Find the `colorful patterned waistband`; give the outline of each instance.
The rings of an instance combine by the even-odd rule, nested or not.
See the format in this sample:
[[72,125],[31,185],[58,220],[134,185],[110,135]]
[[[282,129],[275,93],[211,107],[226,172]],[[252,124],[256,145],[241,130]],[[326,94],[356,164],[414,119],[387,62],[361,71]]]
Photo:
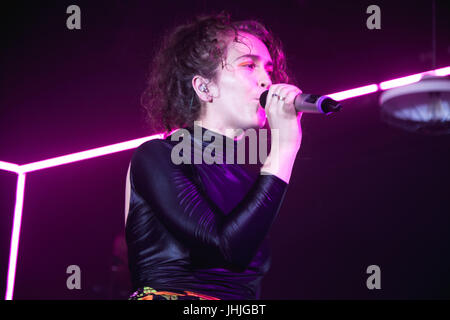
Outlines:
[[189,291],[184,291],[184,293],[178,293],[167,291],[158,291],[150,287],[146,287],[140,288],[132,294],[129,298],[129,300],[221,300],[218,298],[214,297]]

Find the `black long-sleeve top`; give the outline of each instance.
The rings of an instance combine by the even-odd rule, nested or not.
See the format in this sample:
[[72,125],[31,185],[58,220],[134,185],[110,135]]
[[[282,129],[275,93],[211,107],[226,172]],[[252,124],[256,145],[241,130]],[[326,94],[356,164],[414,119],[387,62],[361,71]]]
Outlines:
[[[191,164],[175,164],[171,157],[173,148],[179,143],[170,137],[148,141],[139,146],[132,155],[130,170],[130,201],[126,227],[129,265],[133,289],[149,286],[158,290],[177,291],[189,290],[223,299],[259,299],[262,279],[270,268],[270,253],[267,236],[270,228],[277,215],[288,185],[274,174],[260,174],[260,165],[226,164],[227,143],[234,147],[236,160],[238,142],[225,136],[215,133],[224,140],[223,150],[214,150],[211,156],[221,157],[223,164],[194,163],[194,153],[205,150],[211,142],[194,136],[194,127],[201,128],[202,135],[206,132],[205,128],[195,125],[189,130],[191,147]],[[181,156],[187,151],[176,149]]]

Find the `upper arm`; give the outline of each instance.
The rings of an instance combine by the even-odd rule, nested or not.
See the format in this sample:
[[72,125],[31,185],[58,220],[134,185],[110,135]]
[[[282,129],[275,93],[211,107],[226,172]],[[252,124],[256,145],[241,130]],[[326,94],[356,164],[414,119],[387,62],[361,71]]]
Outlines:
[[134,186],[136,190],[148,203],[154,210],[159,219],[178,237],[195,246],[204,246],[217,249],[221,248],[219,233],[221,224],[220,213],[213,209],[209,199],[204,196],[195,182],[190,171],[192,167],[183,164],[177,165],[171,161],[171,146],[163,141],[159,140],[152,140],[141,145],[133,155],[131,163],[131,173]]

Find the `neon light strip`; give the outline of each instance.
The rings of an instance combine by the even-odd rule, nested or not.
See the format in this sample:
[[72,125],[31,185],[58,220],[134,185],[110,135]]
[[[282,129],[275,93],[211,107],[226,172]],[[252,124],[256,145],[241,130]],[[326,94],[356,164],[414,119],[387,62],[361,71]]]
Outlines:
[[378,91],[378,87],[375,83],[370,85],[339,92],[326,95],[333,99],[339,101],[371,93]]
[[[137,147],[144,142],[152,139],[163,138],[164,133],[154,135],[97,148],[44,160],[23,165],[19,165],[6,162],[0,160],[0,170],[14,172],[18,174],[13,226],[11,240],[9,263],[7,281],[6,300],[12,300],[15,280],[21,221],[24,197],[25,183],[25,179],[26,173],[39,170],[106,155],[113,153],[131,149]],[[450,66],[404,77],[385,81],[379,84],[372,84],[344,91],[328,94],[331,98],[339,101],[403,85],[413,83],[418,81],[426,74],[437,76],[446,76],[450,74]]]
[[445,76],[450,74],[450,67],[446,67],[438,69],[437,69],[424,72],[407,76],[386,81],[380,83],[379,86],[381,90],[385,90],[405,85],[415,83],[421,80],[423,76],[427,75],[436,76]]
[[8,163],[9,162],[0,161],[0,170],[10,171],[11,172],[18,173],[20,169],[20,166],[16,164]]
[[439,69],[434,70],[434,75],[437,76],[445,76],[450,75],[450,66],[448,67],[446,67]]
[[417,75],[413,75],[401,78],[391,80],[383,82],[379,85],[381,90],[385,90],[414,83],[420,81],[423,75],[421,74],[415,74]]
[[443,68],[432,70],[427,71],[420,73],[407,76],[390,80],[385,81],[378,84],[374,84],[339,92],[326,95],[335,100],[340,101],[351,98],[375,92],[381,90],[385,90],[405,85],[414,83],[420,81],[424,75],[437,76],[445,76],[450,75],[450,66],[448,66]]
[[22,217],[25,183],[25,173],[19,173],[18,176],[16,194],[16,201],[15,205],[13,225],[10,248],[9,266],[8,267],[7,284],[5,300],[12,300],[14,287],[16,270],[20,231]]
[[159,138],[163,138],[163,134],[157,134],[151,136],[128,141],[111,145],[88,150],[76,153],[66,155],[58,157],[48,159],[23,165],[19,167],[20,172],[30,172],[48,168],[83,160],[89,159],[113,153],[131,149],[137,147],[146,141]]

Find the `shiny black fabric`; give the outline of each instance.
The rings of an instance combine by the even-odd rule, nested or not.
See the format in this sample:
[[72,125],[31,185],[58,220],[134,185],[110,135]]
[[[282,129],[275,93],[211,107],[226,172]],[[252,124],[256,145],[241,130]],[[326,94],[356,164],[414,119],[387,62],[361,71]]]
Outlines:
[[[260,175],[260,165],[225,164],[194,164],[174,164],[171,159],[172,148],[179,143],[169,136],[165,139],[157,139],[145,142],[135,150],[131,160],[130,177],[130,202],[126,228],[129,264],[133,290],[146,286],[150,286],[159,290],[188,290],[213,296],[222,299],[259,299],[262,278],[270,268],[270,255],[267,234],[278,212],[288,186],[286,182],[273,175]],[[211,142],[196,138],[193,128],[189,128],[192,160],[196,152],[203,152]],[[237,142],[220,134],[225,142],[222,153],[218,150],[212,154],[226,160],[226,144],[230,144],[237,150]],[[206,132],[205,128],[194,126],[202,132]]]

